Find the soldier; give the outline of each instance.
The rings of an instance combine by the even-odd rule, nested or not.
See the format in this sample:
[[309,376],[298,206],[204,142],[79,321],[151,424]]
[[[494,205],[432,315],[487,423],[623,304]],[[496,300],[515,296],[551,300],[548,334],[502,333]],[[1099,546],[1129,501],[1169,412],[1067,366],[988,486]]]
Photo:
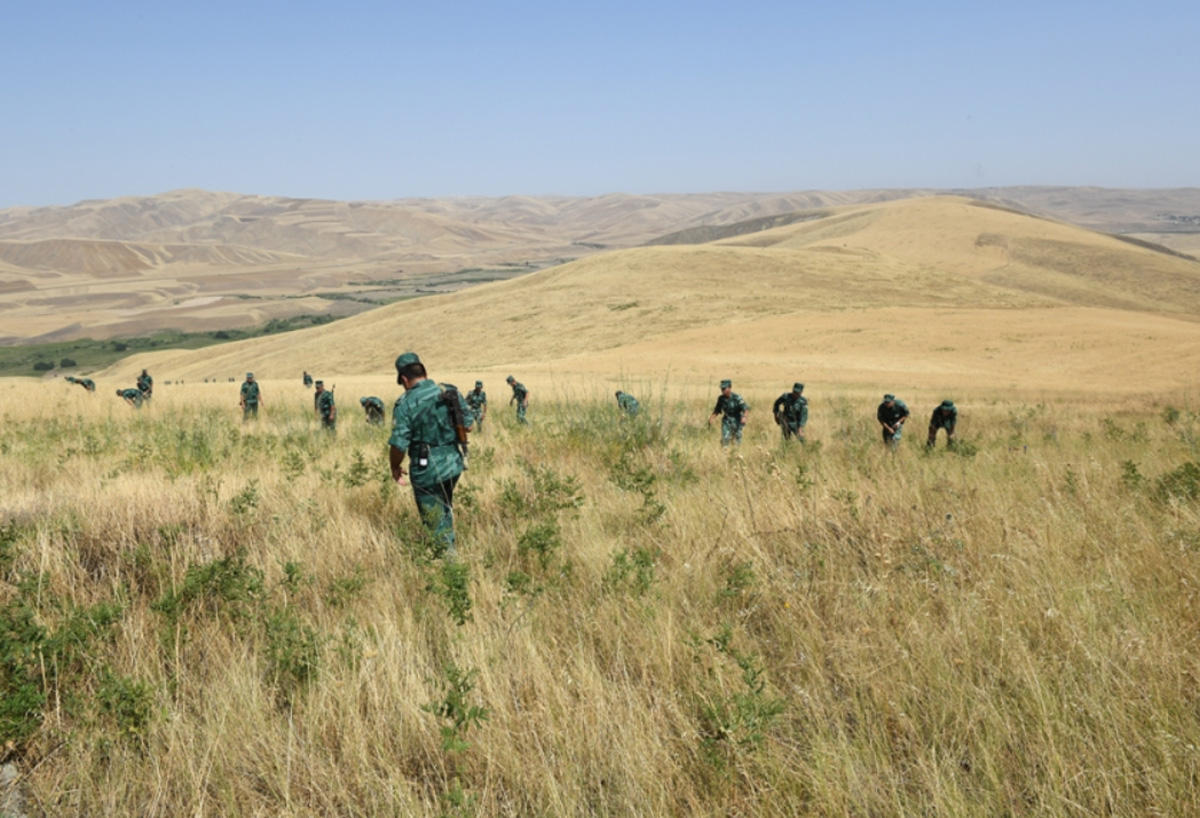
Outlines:
[[740,395],[733,393],[731,380],[726,379],[721,381],[721,393],[717,400],[713,411],[708,420],[709,426],[719,415],[722,419],[722,446],[728,446],[731,440],[736,443],[740,444],[750,408]]
[[807,399],[802,395],[805,384],[798,382],[793,385],[792,391],[780,395],[774,403],[772,409],[776,423],[780,426],[783,438],[786,442],[794,436],[801,442],[805,442],[804,429],[807,423],[808,415]]
[[635,397],[622,391],[618,390],[615,394],[619,408],[625,412],[628,417],[636,417],[640,410],[640,405]]
[[148,401],[152,398],[153,384],[153,379],[144,368],[137,380],[137,388],[142,394],[144,400]]
[[477,380],[473,390],[468,392],[465,397],[466,404],[471,411],[473,420],[472,431],[477,433],[482,431],[483,421],[487,412],[487,397],[481,380]]
[[516,415],[517,421],[521,424],[527,424],[526,414],[529,392],[525,386],[515,380],[514,376],[510,374],[505,380],[511,387],[513,391],[513,395],[510,399],[510,406],[516,401]]
[[425,367],[414,352],[406,352],[396,358],[397,380],[406,392],[394,403],[393,428],[389,443],[389,458],[392,478],[404,486],[404,458],[409,457],[411,482],[416,503],[423,522],[433,535],[446,557],[452,559],[456,554],[452,504],[454,488],[464,467],[460,444],[465,444],[466,432],[473,418],[457,389],[447,384],[438,384],[428,379]]
[[250,417],[256,419],[259,407],[263,403],[260,386],[256,381],[252,372],[247,372],[245,379],[240,389],[240,405],[243,410],[243,422]]
[[89,378],[78,378],[71,376],[67,376],[65,379],[67,382],[80,385],[88,392],[95,392],[96,387],[94,381]]
[[323,380],[315,380],[315,404],[316,414],[320,418],[323,428],[331,433],[336,432],[336,409],[333,392],[324,390]]
[[383,401],[379,398],[374,396],[360,398],[360,404],[363,408],[365,412],[367,422],[372,425],[380,425],[383,421],[385,409]]
[[877,409],[877,419],[882,428],[882,438],[885,443],[893,447],[898,445],[901,435],[902,427],[908,418],[910,413],[905,403],[889,393],[884,395],[883,401]]
[[130,405],[140,409],[143,402],[143,394],[140,389],[132,388],[117,389],[116,394],[123,399]]
[[957,418],[957,409],[952,400],[947,399],[934,409],[930,421],[926,448],[933,448],[936,444],[937,431],[945,428],[948,447],[952,448],[955,442],[954,437]]
[[313,386],[313,378],[307,371],[303,371],[303,386],[308,387]]

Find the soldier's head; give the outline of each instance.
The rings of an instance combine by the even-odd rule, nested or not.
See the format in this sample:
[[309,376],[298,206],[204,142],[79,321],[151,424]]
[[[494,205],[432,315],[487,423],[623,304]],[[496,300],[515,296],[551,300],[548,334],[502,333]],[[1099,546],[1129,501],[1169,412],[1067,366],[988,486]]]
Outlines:
[[426,369],[415,352],[405,352],[398,356],[395,362],[397,373],[397,383],[407,388],[416,381],[427,377]]
[[730,379],[725,379],[720,382],[721,393],[726,396],[730,396],[732,389],[732,383]]
[[511,384],[515,383],[515,377],[511,374],[506,377],[506,383]]
[[147,370],[145,369],[144,368],[141,372],[142,373],[140,374],[144,376],[148,374]]
[[941,412],[946,413],[951,412],[955,410],[955,406],[952,400],[946,399],[941,402],[938,408]]
[[624,394],[622,390],[617,390],[615,393],[615,397],[618,399]]
[[116,391],[116,395],[119,396],[123,397],[124,395],[123,390],[121,389],[117,389]]
[[254,374],[251,372],[247,372],[245,378],[246,376],[246,380],[251,382],[254,381]]
[[482,389],[484,384],[481,380],[476,380],[475,385],[475,389],[478,390]]
[[319,393],[324,391],[323,380],[316,380],[314,383],[315,391]]
[[364,407],[366,407],[368,400],[366,397],[361,397],[360,400],[360,405]]
[[800,382],[796,382],[793,386],[793,392],[797,394],[801,394],[804,388],[804,384]]
[[895,402],[895,395],[888,393],[883,396],[883,403],[890,406]]

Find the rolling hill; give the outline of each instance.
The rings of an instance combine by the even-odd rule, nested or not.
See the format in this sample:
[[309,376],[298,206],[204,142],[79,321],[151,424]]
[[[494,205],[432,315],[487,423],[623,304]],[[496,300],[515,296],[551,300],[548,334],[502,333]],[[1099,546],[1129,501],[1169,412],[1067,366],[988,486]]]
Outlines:
[[526,384],[557,378],[659,377],[669,371],[687,378],[714,378],[733,370],[751,381],[791,380],[806,373],[845,383],[870,383],[886,377],[907,384],[1130,391],[1168,389],[1184,385],[1200,353],[1200,263],[1065,224],[953,197],[931,197],[832,209],[820,218],[707,244],[643,247],[603,253],[506,281],[381,308],[329,326],[188,353],[171,351],[131,358],[108,374],[126,377],[144,365],[188,379],[225,378],[252,367],[262,378],[290,378],[302,370],[386,377],[397,352],[415,348],[438,373],[531,372]]

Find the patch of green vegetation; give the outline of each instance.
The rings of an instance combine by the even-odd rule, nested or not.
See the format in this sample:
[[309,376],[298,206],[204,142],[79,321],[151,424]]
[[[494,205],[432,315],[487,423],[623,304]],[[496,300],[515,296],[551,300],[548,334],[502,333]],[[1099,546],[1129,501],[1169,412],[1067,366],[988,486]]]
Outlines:
[[[34,376],[55,369],[55,360],[61,368],[75,367],[84,371],[92,371],[106,367],[131,354],[160,349],[196,349],[223,342],[263,336],[331,323],[335,317],[324,314],[305,314],[291,317],[273,319],[256,328],[190,332],[167,330],[146,335],[102,340],[87,338],[58,342],[0,347],[0,376]],[[335,297],[327,294],[321,297]],[[376,304],[384,302],[366,302]]]

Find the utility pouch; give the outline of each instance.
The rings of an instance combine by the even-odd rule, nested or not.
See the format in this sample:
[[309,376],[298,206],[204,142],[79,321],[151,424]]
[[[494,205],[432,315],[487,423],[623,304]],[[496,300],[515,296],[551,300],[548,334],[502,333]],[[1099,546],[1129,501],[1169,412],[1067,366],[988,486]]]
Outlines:
[[426,442],[418,444],[415,456],[416,465],[420,468],[425,468],[429,465],[430,447]]

